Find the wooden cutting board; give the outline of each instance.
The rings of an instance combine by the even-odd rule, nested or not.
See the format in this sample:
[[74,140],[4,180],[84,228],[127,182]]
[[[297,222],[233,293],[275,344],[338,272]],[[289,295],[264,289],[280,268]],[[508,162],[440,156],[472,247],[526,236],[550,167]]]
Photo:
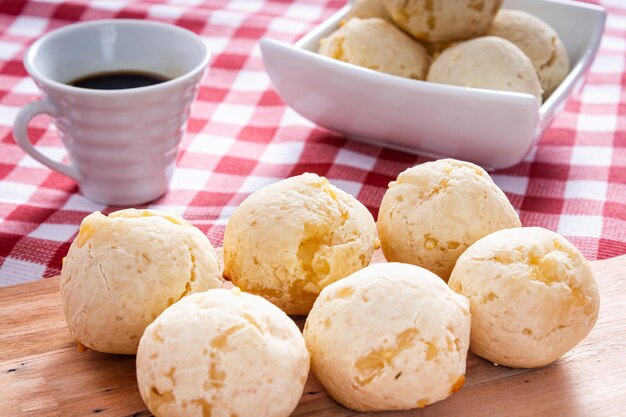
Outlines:
[[[136,387],[134,357],[103,354],[91,351],[79,353],[67,330],[61,308],[57,277],[40,281],[0,289],[0,416],[131,416],[149,416]],[[521,370],[495,366],[470,354],[467,369],[467,382],[462,390],[448,399],[420,410],[362,415],[399,416],[461,416],[466,417],[513,416],[578,416],[609,417],[626,416],[626,281],[626,255],[620,257],[592,263],[600,288],[602,298],[599,320],[591,334],[579,345],[555,363],[540,369]],[[300,403],[293,416],[349,416],[358,414],[341,407],[330,398],[314,376],[310,374]],[[373,262],[384,262],[381,254],[377,253]]]

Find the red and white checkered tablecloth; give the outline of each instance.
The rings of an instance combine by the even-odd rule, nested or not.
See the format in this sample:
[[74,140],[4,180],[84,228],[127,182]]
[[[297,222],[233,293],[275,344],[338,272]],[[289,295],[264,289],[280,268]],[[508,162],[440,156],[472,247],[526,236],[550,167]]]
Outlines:
[[[271,86],[260,57],[258,40],[265,36],[292,42],[342,6],[346,0],[141,0],[0,0],[0,286],[56,275],[83,216],[95,210],[110,211],[114,210],[82,198],[72,180],[49,170],[25,155],[12,138],[11,127],[18,109],[39,97],[37,89],[26,73],[21,61],[29,44],[52,29],[78,21],[108,18],[136,18],[169,21],[200,34],[213,52],[212,63],[194,105],[169,193],[150,206],[180,213],[206,233],[215,246],[221,245],[225,223],[235,208],[250,192],[280,179],[307,171],[325,175],[336,185],[359,198],[375,215],[388,182],[404,169],[426,159],[383,148],[356,143],[312,125],[284,105]],[[567,236],[589,259],[609,258],[626,252],[626,0],[603,0],[609,14],[601,49],[581,93],[571,98],[563,112],[544,135],[536,149],[520,165],[493,173],[493,177],[519,211],[523,224],[546,227]],[[30,134],[41,151],[51,157],[62,158],[66,155],[47,117],[40,116],[31,123]]]

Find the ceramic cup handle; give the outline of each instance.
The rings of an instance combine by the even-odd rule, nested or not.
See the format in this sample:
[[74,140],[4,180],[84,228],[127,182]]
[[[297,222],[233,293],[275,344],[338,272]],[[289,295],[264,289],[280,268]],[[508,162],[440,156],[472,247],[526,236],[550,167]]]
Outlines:
[[36,160],[49,168],[69,177],[79,182],[80,176],[75,166],[60,163],[50,159],[35,149],[30,140],[28,135],[27,128],[29,123],[32,118],[39,114],[47,114],[53,117],[56,117],[56,110],[50,101],[46,99],[30,103],[21,109],[18,113],[14,123],[13,130],[14,137],[18,145],[29,155]]

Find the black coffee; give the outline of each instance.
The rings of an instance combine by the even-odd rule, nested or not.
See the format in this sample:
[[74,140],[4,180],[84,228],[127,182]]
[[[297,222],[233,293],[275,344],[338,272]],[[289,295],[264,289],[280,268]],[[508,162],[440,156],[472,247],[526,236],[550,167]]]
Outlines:
[[143,87],[162,83],[169,80],[169,79],[161,75],[152,73],[136,71],[117,71],[113,72],[109,72],[93,74],[81,77],[68,83],[69,85],[81,88],[104,90],[129,89]]

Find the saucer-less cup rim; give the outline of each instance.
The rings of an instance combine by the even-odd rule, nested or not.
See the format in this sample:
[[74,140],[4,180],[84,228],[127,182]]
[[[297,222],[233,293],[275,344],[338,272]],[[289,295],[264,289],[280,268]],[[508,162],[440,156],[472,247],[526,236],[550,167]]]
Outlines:
[[[89,179],[83,176],[74,163],[66,164],[52,160],[38,151],[31,142],[28,133],[28,125],[32,118],[39,114],[46,114],[54,118],[58,117],[61,110],[57,108],[49,93],[53,91],[55,95],[73,97],[77,99],[101,99],[112,104],[132,99],[143,100],[144,96],[157,96],[174,92],[192,83],[197,83],[207,66],[211,56],[210,51],[200,37],[191,31],[171,24],[133,19],[104,19],[94,21],[77,23],[53,30],[33,43],[24,57],[24,65],[28,73],[43,91],[43,97],[26,105],[18,113],[13,124],[13,135],[17,144],[31,157],[49,168],[75,180],[83,192],[86,193],[83,182]],[[57,78],[54,73],[50,73],[39,65],[38,61],[44,49],[67,37],[80,36],[82,30],[95,31],[105,27],[125,28],[140,31],[145,28],[163,37],[174,37],[194,49],[194,58],[184,70],[167,81],[149,86],[134,88],[111,90],[88,89],[64,84],[70,80]],[[131,205],[145,203],[157,197],[154,191],[144,191],[144,197],[115,197],[111,194],[107,197],[98,197],[90,190],[88,197],[100,203],[119,205]]]
[[[122,93],[130,96],[144,94],[148,91],[156,91],[166,89],[177,83],[181,83],[196,76],[207,67],[211,55],[205,43],[193,32],[172,24],[136,19],[104,19],[71,24],[52,31],[41,37],[31,45],[24,59],[24,63],[26,70],[31,77],[58,90],[74,94],[85,95],[118,96]],[[124,89],[106,90],[87,89],[70,85],[54,80],[37,70],[34,64],[34,60],[42,45],[54,39],[70,32],[90,27],[105,26],[105,25],[127,26],[141,26],[157,28],[176,32],[188,37],[190,42],[195,42],[203,51],[203,59],[198,65],[181,75],[161,83],[142,87]]]

